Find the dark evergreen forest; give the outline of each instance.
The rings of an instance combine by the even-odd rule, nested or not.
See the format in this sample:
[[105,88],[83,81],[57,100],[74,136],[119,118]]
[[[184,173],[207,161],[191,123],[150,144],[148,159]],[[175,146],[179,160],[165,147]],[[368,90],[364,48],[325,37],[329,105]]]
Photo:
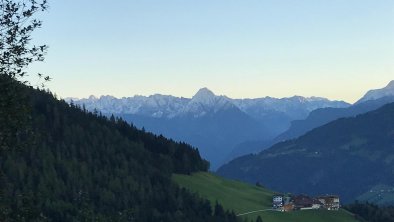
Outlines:
[[0,221],[128,221],[149,222],[166,221],[170,222],[183,221],[203,222],[216,221],[237,221],[234,213],[225,212],[220,205],[215,206],[215,211],[209,202],[177,186],[170,178],[173,173],[189,174],[198,171],[208,171],[209,163],[200,157],[198,150],[184,143],[177,142],[142,131],[120,119],[112,117],[108,118],[98,113],[89,113],[84,109],[57,99],[52,93],[34,89],[4,77],[0,77],[0,113],[1,117],[0,137],[1,141],[0,160]]
[[371,203],[367,203],[355,202],[355,203],[345,206],[345,209],[355,214],[356,214],[356,218],[360,221],[365,222],[394,222],[394,207],[392,206],[379,206]]

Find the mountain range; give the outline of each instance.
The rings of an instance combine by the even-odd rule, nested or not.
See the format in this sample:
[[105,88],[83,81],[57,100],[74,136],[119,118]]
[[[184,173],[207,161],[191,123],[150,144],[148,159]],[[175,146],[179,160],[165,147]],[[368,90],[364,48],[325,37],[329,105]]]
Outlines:
[[169,95],[156,94],[149,96],[142,96],[138,95],[131,97],[127,97],[117,98],[109,95],[99,97],[91,96],[87,98],[80,99],[76,98],[65,98],[66,101],[85,106],[89,110],[97,109],[103,113],[121,113],[139,115],[156,118],[172,118],[184,116],[191,116],[196,118],[223,110],[235,108],[257,119],[262,119],[275,114],[281,113],[291,119],[299,119],[307,116],[309,112],[318,108],[329,107],[346,107],[350,105],[342,101],[331,101],[325,98],[317,97],[308,97],[296,96],[280,99],[271,97],[267,97],[252,99],[232,99],[224,95],[217,96],[212,91],[207,88],[202,88],[191,98],[177,97]]
[[257,153],[268,148],[276,143],[296,138],[304,134],[313,129],[340,118],[351,117],[377,109],[386,104],[394,102],[394,81],[391,81],[387,86],[380,89],[369,90],[363,97],[354,104],[348,107],[337,108],[333,107],[319,108],[310,112],[308,116],[304,119],[297,119],[292,121],[289,128],[287,130],[271,140],[257,141],[250,141],[242,143],[236,146],[229,156],[228,160],[235,159],[233,158],[252,153]]
[[211,169],[215,169],[226,161],[236,145],[247,141],[260,140],[271,140],[288,128],[293,120],[305,118],[312,111],[319,108],[327,107],[344,108],[350,105],[342,101],[331,101],[325,98],[315,97],[306,98],[299,96],[278,99],[270,97],[251,99],[233,99],[222,95],[218,96],[206,88],[202,88],[191,98],[176,97],[168,95],[135,96],[131,97],[116,98],[112,96],[90,97],[85,99],[67,98],[67,102],[82,106],[91,111],[96,110],[106,115],[113,114],[122,118],[140,128],[178,140],[185,141],[198,148],[203,156],[211,162]]

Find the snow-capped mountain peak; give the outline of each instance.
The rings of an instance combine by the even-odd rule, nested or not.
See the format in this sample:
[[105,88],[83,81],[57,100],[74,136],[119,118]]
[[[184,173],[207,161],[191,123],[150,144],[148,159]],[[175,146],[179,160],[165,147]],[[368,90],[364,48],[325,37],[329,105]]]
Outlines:
[[212,91],[207,88],[203,88],[199,90],[198,91],[195,95],[194,95],[190,101],[190,103],[197,103],[212,106],[210,105],[214,105],[217,99],[217,97]]
[[212,91],[205,87],[200,89],[199,89],[197,93],[192,97],[191,101],[199,103],[210,104],[215,101],[216,97],[217,97]]
[[235,106],[227,97],[223,96],[219,96],[215,95],[212,91],[207,88],[201,88],[192,98],[182,111],[183,115],[190,115],[190,114],[195,117],[201,117],[207,114],[208,113],[217,113],[218,111],[225,110],[231,108],[236,108]]

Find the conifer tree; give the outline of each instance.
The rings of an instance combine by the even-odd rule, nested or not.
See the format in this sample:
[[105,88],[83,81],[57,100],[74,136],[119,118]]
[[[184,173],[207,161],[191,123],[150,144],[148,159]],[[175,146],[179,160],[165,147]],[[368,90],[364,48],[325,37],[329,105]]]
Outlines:
[[256,220],[256,222],[263,222],[262,218],[260,217],[262,216],[258,216]]

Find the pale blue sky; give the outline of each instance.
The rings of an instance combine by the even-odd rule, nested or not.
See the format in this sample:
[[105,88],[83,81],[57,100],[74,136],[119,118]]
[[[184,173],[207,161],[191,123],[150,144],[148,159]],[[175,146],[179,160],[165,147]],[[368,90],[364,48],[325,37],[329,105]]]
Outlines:
[[37,43],[47,43],[50,47],[46,62],[32,66],[31,70],[51,75],[53,81],[47,86],[61,97],[85,97],[92,94],[97,95],[131,96],[136,94],[147,95],[158,93],[190,97],[201,87],[208,87],[216,93],[236,98],[272,96],[281,97],[296,95],[320,96],[354,102],[369,89],[383,87],[394,78],[394,1],[390,0],[202,0],[129,0],[125,1],[79,0],[50,0],[50,10],[43,16],[44,26],[34,36]]

